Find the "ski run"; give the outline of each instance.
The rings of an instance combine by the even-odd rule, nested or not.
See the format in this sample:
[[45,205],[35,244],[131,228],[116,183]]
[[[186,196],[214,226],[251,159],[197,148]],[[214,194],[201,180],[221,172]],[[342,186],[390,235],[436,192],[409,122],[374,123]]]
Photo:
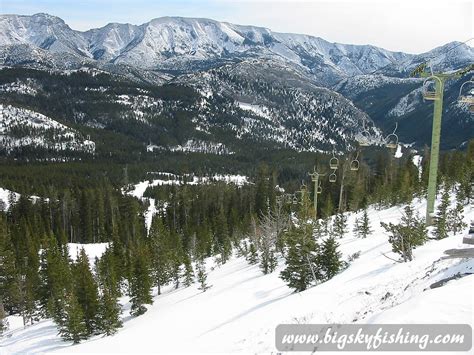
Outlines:
[[[275,328],[278,324],[325,323],[458,323],[473,324],[472,304],[474,293],[473,259],[442,259],[446,249],[467,248],[462,239],[467,230],[440,240],[430,240],[414,250],[414,261],[403,263],[394,262],[398,255],[392,252],[387,235],[380,222],[399,222],[404,205],[380,210],[370,207],[368,211],[373,234],[363,239],[353,236],[352,229],[355,219],[363,213],[346,213],[350,232],[338,240],[344,261],[357,252],[359,257],[349,263],[348,267],[330,280],[299,293],[294,293],[279,276],[284,267],[284,260],[280,258],[278,268],[271,274],[263,275],[258,265],[251,265],[242,257],[234,256],[223,266],[216,265],[213,258],[206,259],[209,289],[205,292],[199,291],[197,283],[185,289],[182,285],[177,291],[169,285],[159,297],[154,289],[154,301],[145,314],[135,318],[129,315],[130,305],[126,297],[121,299],[123,327],[114,336],[96,336],[77,345],[62,340],[52,320],[43,320],[24,329],[19,316],[8,316],[10,328],[0,340],[0,354],[85,353],[135,354],[140,353],[275,353]],[[83,246],[91,261],[105,250],[107,244],[70,244],[69,251],[72,258]],[[414,199],[412,205],[421,216],[425,210],[425,200]],[[465,206],[464,222],[468,223],[474,216],[472,208]],[[436,288],[429,287],[436,282],[455,276],[459,276]]]

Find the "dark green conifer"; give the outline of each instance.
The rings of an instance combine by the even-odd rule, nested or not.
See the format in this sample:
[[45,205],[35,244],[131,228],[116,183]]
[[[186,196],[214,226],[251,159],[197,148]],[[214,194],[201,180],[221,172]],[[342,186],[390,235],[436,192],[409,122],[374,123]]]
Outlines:
[[131,305],[130,315],[137,316],[144,314],[147,310],[144,304],[152,304],[153,301],[151,293],[152,285],[152,281],[150,273],[149,258],[146,248],[142,244],[141,242],[137,241],[131,249],[131,253],[130,257],[131,263],[131,267],[129,283],[129,293]]
[[287,282],[288,286],[298,292],[305,290],[311,285],[315,285],[321,277],[318,267],[318,262],[317,258],[318,252],[318,246],[312,237],[312,230],[307,228],[297,227],[293,227],[288,233],[287,239],[288,243],[288,251],[285,257],[285,262],[286,268],[282,271],[280,275],[283,280]]
[[65,300],[64,319],[59,325],[59,333],[62,338],[66,340],[71,341],[75,344],[79,343],[82,340],[87,339],[88,335],[87,327],[83,315],[81,306],[80,306],[74,293],[70,293],[66,295]]
[[185,287],[187,287],[191,286],[194,281],[194,277],[195,277],[191,259],[188,253],[186,253],[185,252],[183,262],[184,260],[184,283]]
[[318,263],[321,271],[322,276],[324,280],[328,280],[335,276],[342,268],[341,253],[337,251],[338,246],[339,246],[334,237],[329,237],[324,241],[322,245]]
[[100,332],[108,336],[115,334],[119,328],[123,325],[120,317],[121,315],[121,307],[115,295],[107,289],[104,289],[102,292],[100,310]]
[[208,285],[207,280],[207,274],[205,264],[203,259],[202,259],[198,261],[197,266],[197,279],[200,285],[198,289],[202,291],[202,292],[206,292],[212,286]]
[[89,260],[84,249],[81,249],[73,266],[74,288],[77,301],[80,305],[86,326],[87,334],[90,335],[97,334],[99,330],[99,311],[100,307],[97,283],[96,282],[90,268]]

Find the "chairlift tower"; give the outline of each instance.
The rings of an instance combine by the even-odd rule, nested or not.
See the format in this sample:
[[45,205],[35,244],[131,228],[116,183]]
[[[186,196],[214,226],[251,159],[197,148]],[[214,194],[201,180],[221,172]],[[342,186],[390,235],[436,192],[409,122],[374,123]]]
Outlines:
[[313,172],[308,174],[311,178],[312,182],[314,182],[314,202],[313,200],[314,208],[314,219],[316,222],[317,218],[317,214],[318,194],[322,193],[322,188],[320,184],[319,176],[323,176],[327,174],[320,174],[320,173],[316,171],[316,167],[314,167]]
[[450,73],[434,73],[425,71],[427,63],[423,63],[413,71],[412,76],[418,74],[425,79],[423,86],[423,96],[425,100],[434,101],[432,135],[430,155],[430,160],[428,184],[426,218],[426,225],[429,226],[433,224],[434,210],[436,196],[437,178],[439,159],[440,138],[442,117],[444,88],[447,80],[461,77],[474,69],[474,64],[460,70]]

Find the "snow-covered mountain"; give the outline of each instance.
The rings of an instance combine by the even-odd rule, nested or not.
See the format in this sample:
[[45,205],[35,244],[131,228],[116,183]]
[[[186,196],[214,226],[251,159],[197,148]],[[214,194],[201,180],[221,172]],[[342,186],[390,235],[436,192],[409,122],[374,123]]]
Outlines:
[[[205,132],[217,126],[230,130],[241,140],[262,141],[274,142],[297,151],[331,151],[333,146],[350,148],[365,126],[375,144],[380,141],[381,133],[374,125],[370,117],[360,110],[344,97],[328,89],[319,87],[304,79],[305,72],[294,71],[274,60],[265,61],[255,59],[233,64],[224,65],[218,68],[182,76],[175,81],[192,86],[202,95],[199,113],[194,121],[199,129]],[[231,118],[233,112],[238,119],[222,121],[222,110]],[[224,104],[221,98],[225,98],[231,102]],[[217,103],[222,107],[216,112]]]
[[[36,14],[31,16],[7,15],[0,15],[0,56],[6,64],[13,64],[11,53],[14,46],[24,46],[31,47],[34,55],[43,56],[41,49],[53,54],[66,53],[77,61],[96,62],[101,65],[108,63],[128,65],[146,69],[162,69],[176,71],[187,71],[199,68],[211,67],[222,62],[239,60],[243,58],[273,58],[305,69],[323,84],[333,84],[345,76],[370,73],[381,68],[400,72],[402,63],[409,66],[414,65],[427,58],[433,57],[446,49],[441,47],[422,55],[414,55],[398,52],[394,52],[368,45],[349,45],[329,42],[321,38],[307,35],[279,33],[263,27],[237,25],[208,19],[172,17],[157,18],[141,25],[111,23],[103,27],[82,32],[73,30],[60,18],[46,14]],[[465,63],[474,57],[473,48],[463,45],[456,48],[456,54],[443,61],[443,67],[450,67]],[[5,57],[11,60],[5,62]],[[71,57],[67,61],[74,61]]]
[[[146,69],[162,69],[174,71],[187,71],[200,68],[208,68],[222,62],[239,60],[243,58],[271,58],[304,68],[324,84],[333,84],[346,76],[365,74],[381,69],[392,76],[405,75],[417,65],[426,61],[443,70],[453,69],[472,62],[474,57],[474,49],[464,44],[453,42],[419,55],[415,55],[390,51],[370,45],[356,45],[332,43],[315,36],[274,32],[270,29],[254,26],[245,26],[199,18],[165,17],[157,18],[141,25],[110,23],[103,27],[82,32],[71,29],[62,19],[46,14],[41,13],[30,16],[16,15],[0,15],[0,63],[12,64],[12,47],[21,46],[30,48],[29,56],[46,56],[41,50],[54,54],[69,54],[64,60],[94,63],[101,65],[108,63],[128,65]],[[5,61],[7,55],[11,62]],[[16,58],[20,63],[22,58]]]
[[[220,150],[223,137],[208,139],[209,134],[224,130],[241,140],[272,141],[292,149],[315,151],[325,149],[332,144],[347,145],[359,132],[364,125],[372,127],[374,122],[373,138],[380,137],[380,129],[391,132],[398,121],[401,141],[425,144],[430,140],[429,116],[432,108],[422,101],[420,90],[421,79],[408,78],[410,72],[421,63],[429,63],[437,70],[454,70],[474,62],[474,49],[462,43],[453,42],[426,53],[416,55],[394,52],[368,45],[351,45],[331,43],[315,36],[278,33],[262,27],[236,25],[207,19],[172,17],[157,18],[141,25],[112,23],[103,27],[82,32],[73,30],[62,19],[46,14],[37,14],[32,16],[0,15],[0,67],[33,68],[68,75],[75,70],[97,76],[99,72],[111,74],[116,80],[156,86],[168,83],[191,86],[203,95],[200,106],[187,105],[186,109],[199,111],[191,121],[200,134],[162,143],[152,137],[145,137],[152,146],[182,149],[199,146]],[[466,108],[456,105],[455,89],[461,85],[457,82],[446,96],[446,128],[443,132],[448,139],[442,142],[448,148],[457,147],[468,139],[473,122]],[[103,112],[98,117],[94,111],[89,120],[107,126],[121,115]],[[150,109],[134,102],[131,117]],[[215,94],[233,100],[233,104],[222,100],[216,101]],[[178,106],[171,106],[166,113],[171,117]],[[280,98],[276,100],[272,90],[279,90]],[[230,121],[229,116],[240,117],[236,122]],[[231,147],[223,150],[228,153],[236,151]],[[140,121],[146,124],[146,118],[141,117]],[[89,103],[90,96],[83,99]]]

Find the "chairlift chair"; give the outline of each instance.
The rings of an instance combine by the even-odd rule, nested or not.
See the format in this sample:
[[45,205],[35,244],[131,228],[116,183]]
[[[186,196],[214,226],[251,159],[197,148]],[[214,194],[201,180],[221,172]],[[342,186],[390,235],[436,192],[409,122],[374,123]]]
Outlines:
[[296,195],[294,195],[292,201],[292,202],[294,205],[298,204],[298,199]]
[[316,194],[321,194],[322,192],[322,188],[321,183],[320,183],[317,188],[316,192],[318,193]]
[[458,101],[461,103],[470,104],[469,108],[472,112],[474,105],[474,96],[472,93],[473,88],[470,89],[463,94],[463,89],[466,84],[467,84],[469,88],[469,85],[474,86],[474,80],[472,79],[468,81],[467,81],[462,84],[460,88]]
[[[362,136],[358,141],[359,146],[364,147],[370,146],[370,142],[369,138],[365,135],[364,136],[364,132],[362,132]],[[366,134],[368,135],[368,131]]]
[[364,129],[360,134],[360,138],[358,141],[359,146],[364,146],[362,147],[370,146],[370,138],[369,140],[370,134],[366,127],[364,123]]
[[438,100],[440,99],[440,95],[436,92],[436,88],[431,88],[430,90],[430,85],[436,85],[434,80],[437,80],[441,86],[441,79],[440,79],[436,76],[431,76],[427,78],[426,78],[423,84],[423,91],[422,95],[425,100]]
[[329,163],[330,167],[330,169],[336,170],[338,167],[339,162],[338,158],[334,157],[332,158],[331,158]]
[[394,131],[385,138],[385,146],[390,149],[396,149],[398,145],[398,137],[395,132],[396,132],[398,125],[398,123],[396,123]]
[[351,171],[357,171],[359,170],[359,166],[360,164],[358,158],[359,153],[357,151],[357,154],[355,158],[351,161],[350,168]]
[[337,181],[337,176],[334,171],[333,173],[329,175],[329,182],[334,183]]

